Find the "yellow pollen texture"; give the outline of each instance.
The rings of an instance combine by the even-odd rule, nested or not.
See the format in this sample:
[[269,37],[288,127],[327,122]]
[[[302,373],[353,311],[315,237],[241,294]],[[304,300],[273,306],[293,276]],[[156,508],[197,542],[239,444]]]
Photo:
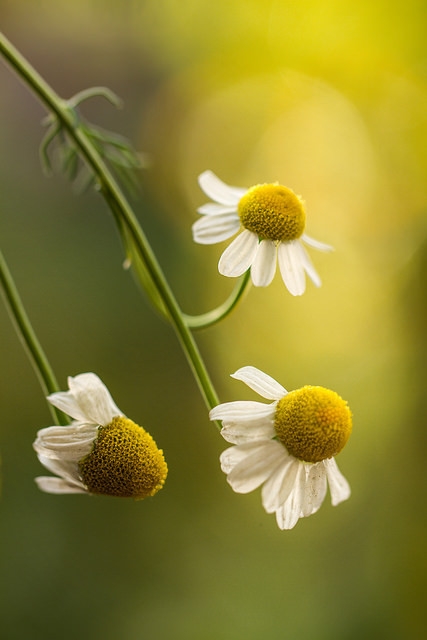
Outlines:
[[242,225],[247,229],[258,235],[259,238],[285,242],[295,240],[301,236],[305,227],[305,213],[302,201],[291,189],[278,184],[265,184],[252,187],[240,200],[238,204],[238,212]]
[[158,449],[156,443],[148,432],[127,418],[120,416],[114,418],[110,424],[104,427],[100,427],[98,436],[90,453],[79,462],[79,470],[83,481],[90,493],[121,497],[132,497],[136,499],[142,499],[148,496],[152,496],[160,490],[164,484],[167,474],[167,467],[162,450]]
[[283,444],[291,455],[306,462],[315,463],[337,455],[345,445],[351,433],[352,427],[352,414],[347,404],[336,392],[317,386],[305,386],[286,395],[278,403],[275,416],[275,428],[278,438]]

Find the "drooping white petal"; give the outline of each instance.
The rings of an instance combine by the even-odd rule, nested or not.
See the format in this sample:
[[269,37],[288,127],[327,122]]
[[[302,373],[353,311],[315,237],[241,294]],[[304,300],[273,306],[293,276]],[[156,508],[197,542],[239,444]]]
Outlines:
[[240,199],[247,191],[247,189],[228,185],[222,182],[212,171],[208,170],[199,175],[198,179],[201,189],[213,200],[218,203],[225,205],[237,205]]
[[242,381],[254,391],[267,399],[278,400],[287,395],[286,389],[270,376],[253,366],[244,366],[231,375],[234,379]]
[[312,238],[305,234],[301,234],[303,235],[299,239],[311,247],[324,252],[334,251],[334,247],[316,240]]
[[266,417],[254,418],[250,418],[246,420],[234,421],[225,419],[222,422],[221,434],[224,439],[232,444],[243,444],[248,442],[263,441],[274,438],[276,434],[274,427],[274,420],[270,415]]
[[276,518],[278,526],[281,530],[293,528],[301,516],[301,512],[305,491],[306,475],[304,463],[299,462],[297,471],[293,487],[286,501],[276,512]]
[[235,213],[237,218],[237,206],[229,206],[216,203],[209,202],[201,206],[197,210],[197,212],[204,215],[214,216],[227,213]]
[[302,506],[302,516],[306,517],[316,512],[320,507],[325,497],[327,489],[327,477],[325,468],[322,463],[316,463],[306,467],[307,476],[306,479],[305,494]]
[[302,244],[299,241],[298,245],[300,254],[301,263],[304,269],[316,287],[321,287],[321,280],[318,274],[311,261],[311,260]]
[[211,410],[209,414],[210,420],[221,420],[227,423],[234,422],[249,422],[265,418],[274,418],[275,406],[271,404],[262,403],[254,401],[235,401],[221,404]]
[[73,418],[75,420],[81,422],[87,422],[87,417],[84,411],[80,406],[76,398],[68,391],[66,392],[56,392],[48,396],[47,399],[51,404]]
[[82,425],[77,423],[69,426],[53,426],[42,429],[37,433],[37,437],[33,445],[36,452],[52,459],[63,460],[71,460],[78,461],[90,452],[93,442],[97,435],[97,427],[93,425]]
[[115,416],[123,415],[114,402],[107,388],[102,382],[98,376],[92,373],[85,373],[77,376],[68,378],[69,392],[62,392],[51,394],[48,398],[49,402],[54,406],[62,410],[75,419],[84,422],[102,425],[106,425],[110,423]]
[[273,469],[282,457],[282,452],[280,446],[275,446],[279,443],[270,440],[265,443],[246,458],[240,461],[230,472],[226,479],[236,493],[248,493],[258,488],[270,475]]
[[45,468],[52,473],[64,479],[70,484],[74,484],[80,487],[83,487],[80,477],[77,462],[55,460],[38,453],[38,459]]
[[305,290],[305,278],[303,266],[301,262],[300,253],[298,249],[299,245],[299,241],[293,241],[289,242],[281,242],[278,247],[278,258],[280,271],[285,285],[290,293],[295,296],[298,296],[303,294]]
[[263,440],[267,440],[272,439],[275,435],[275,431],[272,418],[267,420],[265,418],[257,422],[243,422],[229,423],[221,429],[221,435],[226,441],[236,445]]
[[240,227],[240,220],[234,213],[225,213],[214,216],[205,216],[197,220],[192,226],[193,239],[196,243],[203,244],[213,244],[218,243],[229,238],[239,231]]
[[324,467],[325,465],[331,496],[331,500],[333,507],[350,497],[351,492],[349,484],[339,470],[336,462],[334,458],[323,460]]
[[218,266],[219,272],[223,275],[230,277],[237,277],[245,273],[252,263],[258,250],[258,239],[257,235],[245,229],[233,241],[222,254]]
[[264,442],[251,442],[253,443],[248,443],[237,446],[233,446],[226,449],[220,454],[220,462],[222,471],[227,474],[231,472],[233,468],[239,464],[242,461],[246,459],[255,452],[263,449]]
[[35,481],[39,489],[47,493],[56,494],[76,494],[87,493],[87,491],[83,485],[79,486],[75,484],[68,483],[67,481],[63,479],[58,477],[48,476],[35,477]]
[[267,513],[272,513],[278,510],[287,500],[293,488],[300,464],[298,460],[288,454],[285,448],[280,443],[276,443],[282,448],[282,457],[280,465],[265,483],[262,489],[262,503]]
[[91,451],[93,444],[93,439],[88,439],[88,440],[76,443],[63,442],[56,445],[36,440],[33,446],[37,454],[53,460],[77,462],[87,455]]
[[95,437],[98,431],[98,426],[91,423],[85,423],[74,421],[71,425],[61,426],[56,425],[40,429],[37,433],[37,437],[42,439],[51,440],[54,442],[66,440],[72,442],[78,442],[86,439]]
[[254,285],[260,287],[268,286],[272,281],[276,272],[277,250],[275,243],[265,239],[260,242],[258,249],[251,267],[251,277]]

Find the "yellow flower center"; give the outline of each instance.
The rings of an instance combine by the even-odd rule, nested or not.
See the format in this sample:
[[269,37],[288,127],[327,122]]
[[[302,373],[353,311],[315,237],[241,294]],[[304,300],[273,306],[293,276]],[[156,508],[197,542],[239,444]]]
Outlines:
[[302,235],[305,227],[305,213],[302,201],[292,190],[276,183],[253,186],[240,200],[238,204],[238,213],[243,226],[257,235],[261,239],[266,239],[285,242],[297,239]]
[[120,416],[114,418],[111,423],[104,427],[100,427],[91,452],[79,462],[78,466],[83,481],[90,493],[122,497],[130,497],[141,499],[153,495],[163,487],[167,474],[167,467],[162,450],[158,449],[156,443],[148,432],[127,418]]
[[306,462],[315,463],[334,456],[340,452],[349,438],[352,428],[352,415],[346,402],[336,392],[317,386],[306,386],[289,393],[278,402],[275,417],[275,428],[278,438],[283,444],[291,455]]

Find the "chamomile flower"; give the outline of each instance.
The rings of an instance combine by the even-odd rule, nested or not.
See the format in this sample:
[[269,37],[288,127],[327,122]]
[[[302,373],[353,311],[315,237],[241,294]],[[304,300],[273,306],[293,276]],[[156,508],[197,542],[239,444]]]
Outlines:
[[253,390],[272,402],[238,401],[221,404],[210,411],[210,419],[223,421],[221,433],[225,440],[235,445],[223,451],[220,457],[221,467],[234,491],[238,493],[249,493],[262,485],[262,503],[267,513],[275,513],[279,529],[292,529],[299,519],[315,513],[320,507],[325,497],[328,484],[333,506],[349,498],[350,490],[348,483],[339,470],[334,457],[339,453],[346,443],[352,430],[352,417],[347,403],[335,392],[319,386],[305,386],[289,393],[274,379],[254,367],[245,366],[231,376],[244,382]]
[[33,446],[41,463],[56,476],[44,476],[36,478],[37,485],[42,491],[59,494],[80,493],[100,494],[140,499],[153,495],[163,487],[167,474],[167,466],[163,456],[150,434],[126,417],[115,404],[107,388],[94,373],[84,373],[68,379],[69,391],[50,394],[47,399],[51,404],[74,419],[70,426],[52,426],[39,430]]
[[198,207],[198,212],[204,216],[193,224],[193,240],[201,244],[215,244],[227,239],[240,232],[223,253],[218,264],[219,273],[226,276],[236,277],[241,275],[250,268],[252,281],[255,286],[268,286],[274,278],[277,260],[282,278],[289,292],[295,296],[302,295],[305,290],[305,273],[316,286],[321,286],[321,281],[305,249],[304,244],[321,251],[329,251],[333,248],[304,234],[306,216],[303,202],[292,190],[277,183],[257,185],[247,189],[226,185],[212,171],[206,171],[199,176],[200,188],[214,201]]

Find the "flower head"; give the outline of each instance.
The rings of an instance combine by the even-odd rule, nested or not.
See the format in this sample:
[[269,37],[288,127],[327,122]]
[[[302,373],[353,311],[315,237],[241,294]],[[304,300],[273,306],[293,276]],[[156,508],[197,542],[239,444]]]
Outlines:
[[317,287],[322,283],[302,243],[322,251],[331,251],[332,247],[312,239],[304,233],[306,216],[303,201],[290,189],[278,184],[263,184],[247,189],[227,185],[210,171],[206,171],[199,176],[199,183],[203,191],[214,201],[201,206],[197,211],[204,216],[193,224],[193,241],[202,244],[215,244],[231,237],[240,231],[238,235],[222,254],[218,267],[221,274],[230,277],[238,277],[250,268],[252,280],[255,286],[268,286],[275,275],[277,259],[284,283],[292,295],[302,295],[305,290],[305,272]]
[[74,419],[70,426],[52,426],[40,430],[33,445],[40,462],[56,476],[46,476],[35,478],[39,488],[47,493],[89,493],[140,499],[153,495],[163,487],[167,474],[167,466],[163,456],[150,434],[122,414],[114,402],[107,388],[94,373],[85,373],[68,379],[69,391],[55,393],[47,397],[50,403]]
[[267,513],[275,513],[279,529],[292,529],[300,518],[311,515],[319,509],[325,497],[328,483],[333,506],[350,497],[349,485],[338,469],[334,457],[346,444],[352,429],[352,416],[347,404],[336,392],[317,386],[307,386],[288,393],[283,387],[272,378],[254,367],[247,366],[238,370],[232,377],[242,381],[265,398],[274,401],[269,404],[251,401],[239,401],[220,404],[210,412],[210,420],[222,420],[222,437],[234,445],[223,452],[220,457],[221,467],[234,491],[238,493],[248,493],[262,485],[262,502]]

